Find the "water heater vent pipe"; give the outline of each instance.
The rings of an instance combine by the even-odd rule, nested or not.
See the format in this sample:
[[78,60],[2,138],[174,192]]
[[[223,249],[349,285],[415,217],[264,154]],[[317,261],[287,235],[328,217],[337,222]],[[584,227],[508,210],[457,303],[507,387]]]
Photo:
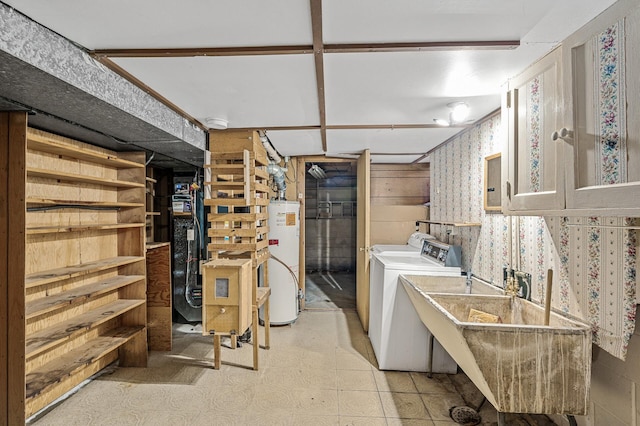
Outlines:
[[258,134],[263,145],[269,157],[274,163],[279,164],[282,160],[280,156],[275,149],[266,135],[265,131],[258,131]]

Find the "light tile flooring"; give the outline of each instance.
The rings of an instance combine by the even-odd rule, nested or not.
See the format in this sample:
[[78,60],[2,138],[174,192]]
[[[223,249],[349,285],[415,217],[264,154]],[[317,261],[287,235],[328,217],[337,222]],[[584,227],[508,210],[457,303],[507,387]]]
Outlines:
[[[464,375],[435,375],[432,380],[422,373],[378,371],[370,343],[354,309],[332,309],[325,307],[303,311],[292,326],[271,327],[271,350],[260,349],[258,372],[252,370],[252,344],[246,344],[234,350],[222,347],[222,366],[219,371],[212,368],[213,345],[210,337],[201,335],[199,327],[190,325],[175,325],[172,352],[151,352],[148,368],[123,368],[113,367],[45,414],[31,422],[37,426],[52,425],[154,425],[400,425],[457,425],[449,418],[449,408],[456,405],[479,404],[482,397]],[[507,425],[553,424],[546,420],[540,422],[530,416],[521,417],[507,416]],[[484,424],[496,424],[497,416],[490,404],[485,403],[481,411]],[[260,327],[260,340],[264,336]]]

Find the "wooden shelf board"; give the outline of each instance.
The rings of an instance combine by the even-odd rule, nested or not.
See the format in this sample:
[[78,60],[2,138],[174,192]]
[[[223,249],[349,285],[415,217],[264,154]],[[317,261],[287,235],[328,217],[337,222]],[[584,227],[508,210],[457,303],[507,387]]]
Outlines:
[[71,232],[78,232],[96,230],[102,230],[121,229],[145,227],[145,223],[121,223],[117,224],[98,224],[84,225],[52,226],[30,227],[26,229],[26,234],[28,235],[45,234]]
[[[242,190],[245,186],[245,182],[237,181],[218,181],[214,182],[206,183],[214,189],[219,190]],[[250,184],[254,184],[251,181]]]
[[161,212],[146,212],[146,215],[149,216],[160,216],[161,214]]
[[262,286],[264,287],[257,287],[256,292],[256,299],[255,303],[257,307],[259,307],[263,305],[266,301],[271,293],[271,289],[270,287],[266,287]]
[[254,222],[260,220],[268,220],[268,215],[266,211],[261,213],[209,213],[207,218],[209,222]]
[[[245,149],[241,151],[233,151],[215,152],[215,156],[211,161],[213,162],[218,161],[233,160],[237,160],[242,161],[244,158]],[[256,157],[256,153],[252,150],[247,150],[249,159],[253,159]]]
[[34,177],[38,177],[61,181],[83,183],[120,188],[143,188],[146,186],[141,183],[104,178],[88,176],[44,169],[29,167],[27,167],[27,176]]
[[268,222],[265,220],[261,221],[237,221],[233,222],[234,226],[229,226],[232,224],[228,222],[210,221],[209,224],[210,229],[216,230],[216,232],[225,230],[234,229],[253,230],[259,233],[264,233],[268,228]]
[[218,243],[209,243],[207,247],[209,252],[218,251],[256,251],[268,246],[268,241],[264,240],[256,243],[242,244],[244,243],[226,243],[222,244]]
[[120,275],[93,283],[81,286],[71,290],[62,292],[54,295],[40,298],[27,303],[25,307],[25,318],[30,319],[64,307],[77,305],[86,301],[91,298],[107,293],[132,284],[145,279],[144,275]]
[[100,207],[119,207],[123,208],[134,207],[144,207],[145,203],[117,202],[91,201],[63,200],[35,198],[26,198],[27,207],[36,206],[50,206],[54,205],[67,206],[75,206]]
[[[220,192],[233,191],[240,192],[244,192],[246,188],[245,182],[212,182],[207,185],[210,185],[211,189],[214,193]],[[253,181],[248,184],[249,191],[253,192],[258,191],[256,192],[268,193],[270,190],[269,186],[263,183]]]
[[270,201],[268,198],[257,198],[252,193],[247,199],[243,198],[209,198],[204,200],[204,206],[253,206],[257,205],[264,206],[268,205]]
[[208,236],[220,238],[228,236],[229,237],[254,237],[265,234],[269,232],[269,227],[265,225],[265,226],[257,228],[222,228],[218,229],[214,228],[210,228],[208,231]]
[[205,199],[204,202],[205,206],[250,206],[249,201],[243,198],[212,198],[210,199]]
[[266,170],[260,169],[256,169],[255,174],[256,176],[264,179],[268,179],[269,178],[269,174]]
[[42,271],[27,275],[25,279],[25,288],[31,288],[46,284],[77,277],[93,273],[107,270],[131,264],[140,261],[144,261],[145,257],[131,256],[120,256],[71,266],[49,270]]
[[267,197],[263,198],[254,198],[254,204],[257,205],[265,207],[269,205],[270,201],[271,200]]
[[155,183],[153,184],[157,183],[157,180],[153,178],[147,176],[146,179],[145,177],[146,182]]
[[147,242],[146,245],[146,250],[149,250],[158,248],[166,246],[170,246],[171,243],[169,242]]
[[27,148],[33,150],[45,152],[84,160],[116,168],[145,168],[144,164],[123,159],[100,152],[85,150],[81,148],[53,141],[43,136],[28,132],[27,139]]
[[95,362],[104,356],[126,343],[140,332],[144,332],[146,326],[138,325],[117,328],[77,348],[54,360],[31,372],[26,375],[26,396],[27,400],[34,398],[71,376],[80,371],[85,367]]
[[214,259],[226,258],[233,259],[251,259],[253,264],[252,266],[255,268],[266,261],[271,257],[270,252],[266,249],[261,249],[258,251],[210,251],[210,253]]
[[108,303],[97,308],[66,321],[61,322],[38,332],[32,334],[26,337],[26,348],[25,357],[27,360],[36,356],[71,339],[76,336],[94,328],[116,317],[137,307],[145,304],[145,300],[129,299],[120,299],[116,301]]

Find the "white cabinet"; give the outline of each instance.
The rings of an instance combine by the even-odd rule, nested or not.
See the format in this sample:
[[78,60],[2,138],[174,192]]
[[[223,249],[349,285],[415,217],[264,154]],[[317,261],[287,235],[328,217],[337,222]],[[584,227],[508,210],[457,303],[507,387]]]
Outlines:
[[564,90],[567,108],[563,120],[563,126],[571,132],[565,143],[567,151],[566,180],[566,209],[605,209],[607,214],[634,216],[640,214],[640,93],[640,52],[638,48],[640,41],[640,4],[636,0],[619,2],[563,42]]
[[503,169],[503,211],[508,214],[640,216],[640,119],[640,52],[636,47],[640,42],[640,4],[635,0],[621,0],[564,41],[561,46],[510,81],[504,107],[508,130],[507,160]]
[[562,103],[561,49],[559,47],[510,81],[503,111],[503,117],[507,117],[508,145],[502,173],[506,178],[503,190],[503,213],[529,212],[535,210],[556,210],[564,208],[564,176],[562,164],[564,163],[564,148],[562,144],[552,140],[551,134],[560,127]]

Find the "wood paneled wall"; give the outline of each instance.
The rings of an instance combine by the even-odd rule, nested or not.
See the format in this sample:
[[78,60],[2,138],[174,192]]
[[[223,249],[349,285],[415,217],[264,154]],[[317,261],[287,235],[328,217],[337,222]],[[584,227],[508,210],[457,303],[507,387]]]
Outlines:
[[27,114],[23,112],[0,112],[0,426],[24,424],[25,408],[25,230],[26,203],[25,198],[26,168],[26,144]]
[[430,167],[429,163],[423,164],[371,164],[371,205],[421,205],[430,200]]

